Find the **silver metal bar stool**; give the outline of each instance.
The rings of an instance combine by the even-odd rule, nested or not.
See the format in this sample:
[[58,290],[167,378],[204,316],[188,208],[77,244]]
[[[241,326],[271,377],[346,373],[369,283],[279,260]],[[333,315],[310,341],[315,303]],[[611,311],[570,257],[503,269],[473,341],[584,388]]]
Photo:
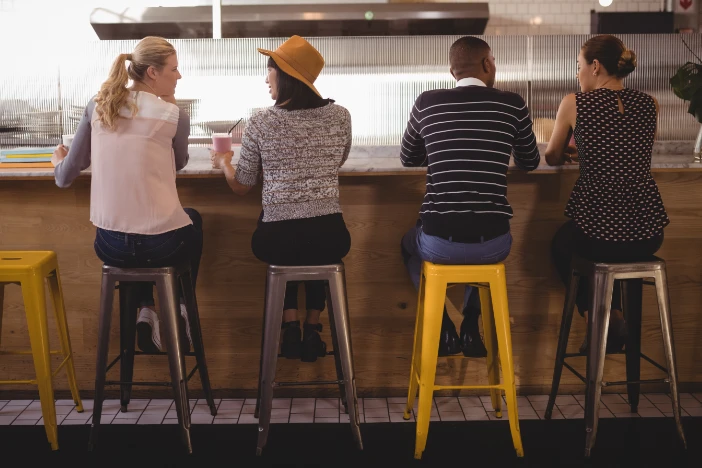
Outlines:
[[[678,433],[685,446],[686,442],[680,416],[680,405],[677,384],[677,376],[665,261],[655,256],[647,261],[624,263],[610,263],[594,262],[573,256],[571,280],[565,299],[551,393],[545,414],[545,419],[550,419],[558,391],[562,370],[564,366],[586,383],[586,401],[585,405],[586,439],[585,457],[589,457],[595,444],[599,415],[602,386],[627,385],[632,412],[637,411],[640,383],[669,383],[674,417]],[[621,280],[623,309],[629,330],[629,338],[626,344],[627,381],[603,382],[603,376],[611,303],[615,280]],[[587,370],[585,378],[564,360],[584,354],[566,352],[580,276],[590,279],[590,301],[588,327]],[[640,352],[641,324],[641,300],[642,284],[655,285],[656,289],[666,361],[666,368]],[[640,380],[640,357],[667,373],[668,378]],[[646,278],[654,278],[653,282],[642,280]]]
[[[212,415],[216,415],[216,407],[213,399],[206,362],[195,291],[192,285],[190,268],[186,266],[157,268],[120,268],[103,265],[95,385],[95,396],[89,446],[91,451],[97,443],[102,411],[105,385],[120,385],[122,410],[126,412],[130,397],[132,385],[149,386],[172,386],[182,440],[188,452],[193,453],[190,438],[190,410],[186,383],[198,369],[206,399]],[[130,297],[130,286],[140,282],[155,283],[158,293],[160,309],[159,318],[164,330],[167,353],[143,353],[134,351],[136,312],[137,305]],[[167,355],[169,360],[171,382],[132,382],[134,354]],[[120,335],[121,347],[120,355],[107,364],[114,291],[119,282],[121,325]],[[194,352],[184,350],[179,339],[178,323],[180,315],[179,294],[179,281],[185,299],[193,344]],[[120,381],[106,381],[106,374],[119,361],[121,361]],[[197,364],[190,373],[186,373],[184,356],[195,356]]]
[[[273,392],[276,387],[300,385],[339,385],[341,397],[348,412],[353,435],[359,449],[363,448],[360,430],[356,388],[352,352],[344,267],[343,263],[329,265],[311,266],[285,266],[269,265],[267,272],[264,320],[258,400],[259,408],[259,430],[257,450],[259,456],[267,443],[271,415]],[[288,281],[313,281],[320,280],[327,282],[327,298],[330,322],[337,372],[337,380],[329,381],[297,382],[276,382],[275,378],[286,285]]]

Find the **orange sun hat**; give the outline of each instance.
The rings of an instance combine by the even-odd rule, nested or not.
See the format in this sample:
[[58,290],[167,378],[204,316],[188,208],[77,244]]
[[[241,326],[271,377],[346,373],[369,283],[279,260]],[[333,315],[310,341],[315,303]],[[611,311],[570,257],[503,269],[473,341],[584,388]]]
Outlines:
[[300,36],[294,35],[282,44],[274,51],[258,48],[258,52],[273,59],[280,69],[286,73],[302,82],[311,89],[319,96],[322,97],[313,84],[319,75],[324,66],[325,62],[321,54],[308,42]]

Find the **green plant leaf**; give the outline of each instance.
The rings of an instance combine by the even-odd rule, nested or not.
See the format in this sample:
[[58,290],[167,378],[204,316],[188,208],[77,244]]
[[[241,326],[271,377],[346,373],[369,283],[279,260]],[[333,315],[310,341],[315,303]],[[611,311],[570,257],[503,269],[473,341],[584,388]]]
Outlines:
[[690,62],[688,62],[678,69],[676,73],[669,81],[675,95],[684,100],[691,101],[702,87],[702,65]]

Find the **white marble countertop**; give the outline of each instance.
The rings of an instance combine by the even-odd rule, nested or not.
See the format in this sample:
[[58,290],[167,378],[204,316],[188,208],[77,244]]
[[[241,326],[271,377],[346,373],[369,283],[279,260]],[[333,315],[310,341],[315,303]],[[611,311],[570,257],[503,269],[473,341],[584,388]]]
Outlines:
[[[400,146],[353,146],[347,162],[340,168],[340,175],[385,175],[411,173],[424,174],[427,168],[406,168],[401,165],[399,157]],[[692,151],[694,142],[685,141],[665,141],[655,143],[652,165],[652,172],[665,171],[702,171],[702,162],[696,162]],[[190,160],[187,166],[177,173],[179,177],[201,178],[221,176],[223,171],[211,168],[209,150],[203,146],[190,146]],[[0,164],[0,178],[33,179],[53,179],[53,168],[33,168],[2,169]],[[548,166],[543,157],[546,145],[539,144],[542,155],[541,165],[532,173],[552,173],[577,170],[578,166],[574,164],[556,167]],[[235,161],[237,160],[240,147],[235,145]],[[510,171],[520,172],[511,161]],[[90,167],[80,174],[84,176],[90,174]]]

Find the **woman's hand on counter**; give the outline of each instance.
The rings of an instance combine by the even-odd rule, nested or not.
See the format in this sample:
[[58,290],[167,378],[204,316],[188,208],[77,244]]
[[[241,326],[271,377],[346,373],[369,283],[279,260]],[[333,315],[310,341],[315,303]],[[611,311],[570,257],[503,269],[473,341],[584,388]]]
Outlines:
[[579,163],[579,156],[577,148],[573,145],[570,145],[565,148],[563,156],[566,164],[571,163]]
[[65,159],[68,153],[68,149],[62,144],[61,144],[56,147],[53,153],[51,160],[52,165],[55,167],[61,162]]
[[231,151],[224,153],[220,153],[213,150],[210,150],[211,157],[212,167],[216,169],[224,169],[224,165],[231,165],[231,161],[233,157],[234,153]]

